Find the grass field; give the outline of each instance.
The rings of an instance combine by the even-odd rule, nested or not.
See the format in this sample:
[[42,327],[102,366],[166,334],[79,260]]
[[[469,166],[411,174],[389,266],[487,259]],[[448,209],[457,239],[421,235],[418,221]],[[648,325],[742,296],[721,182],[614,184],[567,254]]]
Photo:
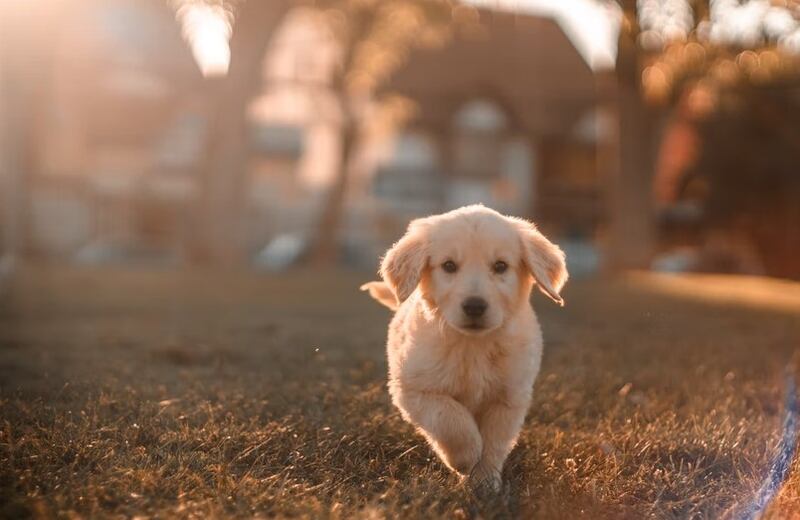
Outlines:
[[[0,296],[0,516],[290,517],[332,517],[705,518],[738,517],[766,478],[780,437],[786,373],[800,344],[800,284],[709,276],[671,279],[641,274],[613,280],[571,281],[563,310],[536,295],[534,299],[545,333],[545,355],[533,405],[520,440],[504,469],[509,488],[495,501],[477,501],[461,487],[390,404],[386,393],[384,342],[389,313],[356,289],[371,275],[297,272],[278,277],[194,272],[47,269],[24,268]],[[766,513],[773,519],[800,515],[800,476],[794,471]]]

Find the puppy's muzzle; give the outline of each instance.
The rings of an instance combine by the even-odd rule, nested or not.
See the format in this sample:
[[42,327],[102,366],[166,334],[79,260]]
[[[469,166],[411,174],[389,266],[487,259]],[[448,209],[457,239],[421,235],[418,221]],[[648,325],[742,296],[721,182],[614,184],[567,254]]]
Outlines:
[[462,309],[465,315],[472,320],[477,320],[483,317],[488,307],[488,303],[483,298],[477,297],[468,297],[462,304]]

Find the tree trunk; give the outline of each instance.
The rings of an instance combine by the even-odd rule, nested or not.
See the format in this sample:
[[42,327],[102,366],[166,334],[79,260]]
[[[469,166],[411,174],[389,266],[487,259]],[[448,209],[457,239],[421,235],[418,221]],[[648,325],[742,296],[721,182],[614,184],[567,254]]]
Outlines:
[[655,116],[647,106],[643,98],[641,88],[641,55],[635,42],[638,36],[636,2],[626,2],[623,24],[620,33],[616,72],[616,97],[618,121],[618,162],[615,174],[610,181],[610,229],[608,245],[608,265],[612,270],[635,269],[647,268],[650,264],[655,242],[655,218],[652,198],[652,184],[655,160]]
[[313,241],[309,257],[311,263],[318,266],[330,266],[339,260],[338,251],[345,203],[349,182],[352,153],[357,143],[359,123],[354,112],[348,90],[347,78],[352,69],[358,48],[374,27],[378,10],[375,6],[355,10],[348,19],[349,30],[346,38],[342,43],[342,57],[341,64],[332,81],[331,89],[337,96],[340,108],[341,120],[340,154],[337,174],[328,192],[315,229],[316,235]]
[[[50,107],[55,29],[61,9],[52,6],[47,7],[35,4],[0,6],[0,62],[3,70],[0,76],[0,95],[3,113],[0,122],[0,190],[3,199],[0,203],[2,226],[0,256],[6,255],[10,258],[22,256],[31,251],[31,184],[40,169],[44,134],[44,120]],[[29,29],[34,23],[39,26],[34,35]]]
[[[17,125],[22,123],[22,108],[19,97],[20,93],[19,67],[14,56],[14,49],[20,49],[17,40],[0,19],[0,84],[0,210],[0,221],[2,225],[0,239],[0,266],[10,266],[12,260],[19,254],[19,227],[20,219],[19,202],[19,187],[22,175],[22,163],[20,151],[24,146],[26,131]],[[0,272],[0,278],[5,273]]]
[[335,265],[339,260],[339,250],[341,242],[342,223],[345,211],[346,196],[350,182],[350,169],[353,151],[357,142],[357,126],[347,107],[347,100],[341,101],[343,116],[340,141],[340,154],[337,173],[328,192],[315,230],[316,234],[310,254],[311,263],[318,266],[328,266]]
[[261,83],[264,57],[271,37],[292,5],[291,0],[249,0],[242,3],[236,19],[230,44],[231,60],[227,76],[209,84],[209,96],[212,107],[207,140],[208,144],[206,162],[202,167],[198,225],[195,235],[199,242],[194,252],[198,260],[229,267],[242,265],[246,261],[245,226],[245,195],[249,138],[246,108],[252,97],[258,93]]

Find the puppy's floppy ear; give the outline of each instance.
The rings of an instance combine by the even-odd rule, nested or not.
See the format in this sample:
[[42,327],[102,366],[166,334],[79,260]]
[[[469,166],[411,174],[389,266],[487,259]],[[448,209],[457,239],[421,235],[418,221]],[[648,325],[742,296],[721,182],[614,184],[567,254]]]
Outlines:
[[521,219],[513,219],[519,231],[523,249],[523,260],[534,278],[540,290],[558,304],[563,306],[564,302],[559,293],[568,278],[568,273],[566,268],[564,252],[540,233],[534,224]]
[[427,245],[422,218],[411,222],[405,235],[388,250],[381,263],[380,274],[392,289],[399,303],[407,299],[414,291],[419,283],[424,268],[427,262]]

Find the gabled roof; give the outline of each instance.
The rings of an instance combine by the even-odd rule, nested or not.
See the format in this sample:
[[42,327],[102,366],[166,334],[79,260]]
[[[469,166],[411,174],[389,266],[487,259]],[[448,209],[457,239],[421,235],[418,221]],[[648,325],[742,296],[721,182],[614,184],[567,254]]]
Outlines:
[[394,74],[385,90],[399,93],[414,99],[419,105],[417,124],[444,127],[461,104],[477,97],[489,98],[505,107],[520,130],[540,135],[566,133],[578,118],[595,103],[595,75],[555,20],[546,17],[478,9],[483,35],[478,37],[462,31],[443,47],[436,49],[417,49],[411,53],[405,65]]

